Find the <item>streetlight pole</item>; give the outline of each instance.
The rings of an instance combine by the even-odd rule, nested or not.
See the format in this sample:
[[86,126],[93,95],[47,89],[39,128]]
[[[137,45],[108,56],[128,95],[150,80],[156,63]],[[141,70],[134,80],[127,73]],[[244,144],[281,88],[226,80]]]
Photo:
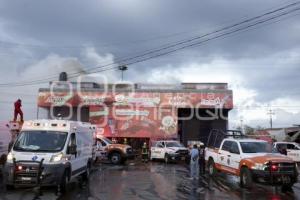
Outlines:
[[126,65],[122,65],[118,67],[121,72],[121,79],[123,82],[123,72],[127,70],[128,68]]
[[272,116],[276,114],[275,113],[272,109],[270,109],[267,114],[270,115],[270,126],[271,130],[273,127],[273,123]]

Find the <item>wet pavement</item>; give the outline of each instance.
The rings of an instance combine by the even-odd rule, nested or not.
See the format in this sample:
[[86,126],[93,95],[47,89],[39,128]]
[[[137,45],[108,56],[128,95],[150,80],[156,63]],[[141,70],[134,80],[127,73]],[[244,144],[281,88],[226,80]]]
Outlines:
[[80,182],[76,181],[71,183],[68,187],[68,192],[63,195],[56,194],[55,188],[42,188],[42,194],[39,194],[38,190],[28,189],[17,189],[7,191],[3,184],[0,185],[0,199],[6,200],[49,199],[75,200],[87,199],[91,200],[95,199],[99,200],[114,199],[119,200],[128,199],[133,200],[138,199],[153,200],[161,199],[165,200],[174,199],[186,199],[190,200],[203,199],[212,199],[210,200],[220,199],[224,200],[247,199],[251,200],[268,199],[276,200],[283,199],[300,199],[300,183],[294,184],[293,191],[283,192],[278,188],[258,184],[252,190],[242,189],[239,186],[239,181],[237,177],[221,174],[212,179],[207,176],[203,176],[198,180],[190,180],[188,176],[188,166],[181,164],[166,164],[158,162],[154,162],[146,164],[133,162],[123,166],[115,166],[107,164],[100,164],[95,167],[88,183]]

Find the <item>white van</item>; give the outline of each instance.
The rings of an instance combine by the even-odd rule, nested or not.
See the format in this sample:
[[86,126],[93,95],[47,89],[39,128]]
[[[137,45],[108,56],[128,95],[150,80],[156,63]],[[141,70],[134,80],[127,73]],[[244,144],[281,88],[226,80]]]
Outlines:
[[11,140],[11,134],[10,129],[8,125],[8,122],[0,122],[0,165],[3,165],[5,162],[7,154],[8,154],[9,144]]
[[18,137],[14,143],[10,152],[7,157],[7,161],[5,167],[5,171],[7,179],[6,184],[9,186],[18,186],[57,185],[63,192],[65,189],[68,182],[75,177],[81,176],[86,179],[89,175],[93,158],[93,148],[94,142],[92,126],[88,123],[62,120],[34,120],[32,121],[25,121]]

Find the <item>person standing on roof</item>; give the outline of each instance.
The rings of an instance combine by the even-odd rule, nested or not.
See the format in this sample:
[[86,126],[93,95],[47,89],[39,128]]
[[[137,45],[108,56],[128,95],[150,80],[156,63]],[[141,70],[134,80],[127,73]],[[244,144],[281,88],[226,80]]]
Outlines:
[[22,105],[22,102],[19,98],[14,104],[14,120],[12,121],[16,122],[17,120],[18,115],[20,115],[20,121],[23,122],[23,113],[21,109]]
[[196,144],[194,144],[192,149],[190,153],[190,173],[191,179],[198,179],[199,177],[199,151]]

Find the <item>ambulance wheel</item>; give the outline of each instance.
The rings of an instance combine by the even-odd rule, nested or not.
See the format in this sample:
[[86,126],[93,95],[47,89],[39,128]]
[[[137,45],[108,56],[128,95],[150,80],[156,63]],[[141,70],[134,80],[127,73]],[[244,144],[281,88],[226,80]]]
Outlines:
[[61,193],[65,193],[67,188],[67,185],[69,181],[69,171],[67,170],[66,169],[62,177],[61,182],[59,186],[60,187],[60,191]]
[[110,157],[110,161],[113,163],[111,164],[120,164],[121,162],[121,154],[117,152],[113,153],[112,154]]
[[82,177],[83,181],[87,181],[89,178],[91,170],[91,164],[89,163],[88,162],[86,170],[82,175]]
[[208,164],[208,171],[210,176],[214,176],[215,175],[217,171],[215,167],[215,163],[214,163],[213,159],[209,159]]
[[243,167],[241,170],[240,177],[240,183],[241,187],[250,189],[251,187],[252,189],[253,181],[253,180],[251,172],[247,167]]

